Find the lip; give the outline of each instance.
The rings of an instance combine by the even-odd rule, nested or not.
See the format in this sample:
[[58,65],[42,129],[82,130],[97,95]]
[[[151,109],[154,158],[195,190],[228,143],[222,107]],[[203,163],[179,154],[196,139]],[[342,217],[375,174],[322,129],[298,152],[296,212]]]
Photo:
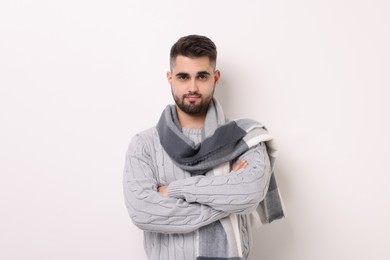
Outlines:
[[198,95],[187,95],[185,98],[191,101],[192,100],[196,100],[200,98],[202,96]]

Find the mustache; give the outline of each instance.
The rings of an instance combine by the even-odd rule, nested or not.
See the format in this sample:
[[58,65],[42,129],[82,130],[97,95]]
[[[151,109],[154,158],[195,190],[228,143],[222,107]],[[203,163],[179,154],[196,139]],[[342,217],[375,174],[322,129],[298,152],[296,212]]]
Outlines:
[[189,96],[194,96],[201,97],[202,95],[196,92],[190,92],[186,94],[185,94],[181,97],[186,98]]

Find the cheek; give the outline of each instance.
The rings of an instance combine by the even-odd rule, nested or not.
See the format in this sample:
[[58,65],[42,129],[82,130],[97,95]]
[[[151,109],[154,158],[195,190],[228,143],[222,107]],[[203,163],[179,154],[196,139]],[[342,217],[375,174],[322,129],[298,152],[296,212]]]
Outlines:
[[215,87],[215,84],[212,80],[211,82],[207,82],[207,84],[204,84],[202,87],[204,93],[212,93]]
[[185,83],[175,80],[172,80],[171,83],[171,87],[176,90],[179,90],[185,88]]
[[171,89],[172,93],[176,96],[181,96],[182,94],[180,90],[181,88],[177,86],[173,86],[172,84]]

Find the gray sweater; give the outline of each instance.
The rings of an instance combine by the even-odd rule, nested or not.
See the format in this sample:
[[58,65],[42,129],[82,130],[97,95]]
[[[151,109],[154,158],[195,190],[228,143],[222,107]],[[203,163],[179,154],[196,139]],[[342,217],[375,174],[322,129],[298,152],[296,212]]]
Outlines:
[[[237,213],[244,259],[250,259],[252,239],[250,213],[255,210],[258,204],[265,196],[268,186],[271,170],[270,163],[265,144],[261,143],[236,159],[246,159],[249,163],[247,167],[236,172],[221,176],[194,176],[176,166],[161,146],[156,127],[137,134],[131,141],[127,153],[123,180],[125,200],[129,214],[134,224],[144,231],[144,245],[147,256],[151,260],[194,260],[196,255],[199,228],[206,228],[220,219],[227,217],[231,213]],[[184,134],[196,142],[201,142],[201,129],[183,129]],[[163,197],[157,190],[158,186],[169,184],[168,197]]]

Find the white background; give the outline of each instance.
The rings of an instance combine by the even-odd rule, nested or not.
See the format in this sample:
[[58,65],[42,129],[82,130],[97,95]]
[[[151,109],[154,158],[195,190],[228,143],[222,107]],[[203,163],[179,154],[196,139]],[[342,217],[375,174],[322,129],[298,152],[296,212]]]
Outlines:
[[181,36],[193,33],[207,35],[217,44],[219,52],[218,68],[222,71],[222,79],[216,94],[230,118],[251,117],[265,124],[278,142],[280,153],[276,168],[278,178],[288,213],[288,217],[256,231],[255,259],[280,260],[389,259],[390,179],[389,159],[390,151],[389,97],[390,69],[389,2],[385,0],[344,0],[204,1],[140,1],[120,0],[100,1],[84,0],[52,1],[2,0],[0,6],[0,259],[68,259],[121,260],[130,259],[145,260],[142,233],[131,222],[125,208],[121,185],[125,151],[132,135],[155,124],[163,108],[172,101],[165,74],[169,67],[169,48]]

